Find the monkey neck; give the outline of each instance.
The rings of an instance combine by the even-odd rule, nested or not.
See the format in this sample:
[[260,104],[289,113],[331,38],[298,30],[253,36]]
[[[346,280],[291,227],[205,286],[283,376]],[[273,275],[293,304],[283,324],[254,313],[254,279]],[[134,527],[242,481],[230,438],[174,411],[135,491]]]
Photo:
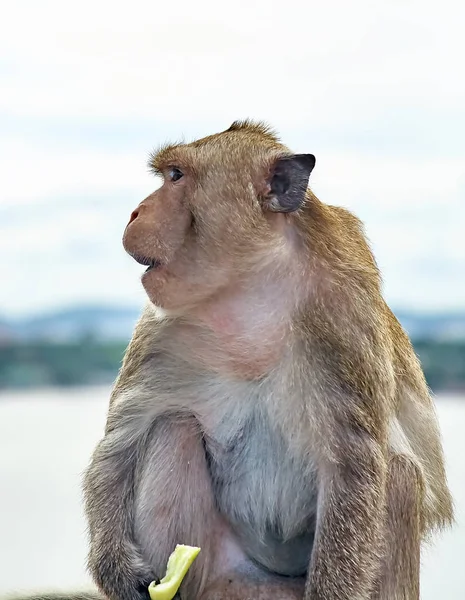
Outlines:
[[296,303],[297,287],[287,274],[281,278],[259,277],[251,283],[243,283],[221,291],[208,301],[195,309],[189,317],[182,319],[175,327],[175,337],[180,343],[176,345],[178,349],[190,362],[194,361],[203,367],[224,374],[247,379],[259,378],[270,372],[281,360],[284,354],[289,348],[289,341],[292,330],[292,319]]

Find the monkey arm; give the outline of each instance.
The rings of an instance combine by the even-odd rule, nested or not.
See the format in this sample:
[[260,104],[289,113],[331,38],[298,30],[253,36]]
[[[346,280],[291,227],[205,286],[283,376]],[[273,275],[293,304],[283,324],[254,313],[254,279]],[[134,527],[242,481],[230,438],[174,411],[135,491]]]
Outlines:
[[[306,589],[306,599],[368,600],[378,572],[381,549],[380,540],[384,509],[387,466],[387,426],[389,410],[393,403],[394,390],[388,345],[383,346],[362,321],[352,317],[349,333],[336,322],[321,322],[311,341],[315,351],[307,354],[313,358],[312,371],[321,379],[320,388],[326,391],[310,402],[317,414],[313,418],[317,421],[319,456],[319,483],[316,532]],[[373,343],[380,345],[373,350]],[[340,331],[347,337],[342,338]]]
[[137,548],[133,538],[133,499],[134,475],[140,451],[140,441],[134,438],[126,427],[108,432],[93,453],[90,465],[85,474],[84,483],[85,506],[90,537],[90,550],[88,560],[88,567],[96,584],[106,597],[112,599],[124,598],[126,600],[148,598],[148,585],[157,577],[150,567],[145,563]]
[[338,464],[324,466],[325,472],[321,478],[318,502],[317,527],[305,597],[312,600],[324,600],[330,597],[339,600],[368,599],[376,577],[380,551],[380,519],[383,513],[383,507],[386,465],[380,450],[372,446],[365,440],[360,440],[357,444],[357,452],[352,447],[345,459],[341,456]]
[[380,573],[372,600],[420,600],[420,555],[422,528],[422,504],[424,500],[424,484],[422,475],[418,466],[408,457],[400,455],[393,455],[389,461],[387,478],[386,505],[386,513],[383,525],[383,553]]
[[[111,600],[122,599],[126,600],[148,598],[148,585],[162,574],[155,570],[143,553],[135,534],[136,492],[142,478],[149,473],[144,462],[156,434],[153,427],[162,411],[152,389],[150,373],[156,359],[153,354],[160,328],[160,323],[151,306],[147,305],[137,324],[132,338],[124,357],[123,364],[112,391],[104,437],[97,446],[93,454],[83,482],[86,513],[90,537],[88,567],[97,586]],[[150,468],[166,479],[158,487],[152,490],[152,498],[147,500],[153,505],[167,480],[175,476],[151,463]],[[171,546],[158,567],[163,570],[169,555],[177,543],[186,543],[184,539],[170,540]],[[160,540],[153,537],[150,541],[151,546],[159,547]],[[165,452],[171,441],[164,438]],[[153,528],[149,528],[149,535],[153,534]]]
[[187,544],[202,547],[202,552],[182,582],[182,587],[194,595],[203,584],[212,555],[211,547],[215,537],[213,529],[217,526],[218,515],[214,502],[200,427],[193,415],[185,413],[176,400],[170,402],[157,396],[153,376],[163,359],[150,352],[136,356],[130,352],[113,393],[104,437],[95,450],[84,483],[86,510],[90,534],[89,568],[97,586],[111,600],[140,600],[148,597],[147,586],[164,572],[168,558],[177,544]]
[[136,326],[131,340],[124,357],[123,364],[112,391],[104,437],[96,447],[83,481],[85,508],[90,538],[90,548],[88,558],[88,568],[97,586],[110,599],[122,598],[138,600],[149,597],[147,587],[158,575],[145,563],[135,542],[133,529],[134,509],[134,490],[137,467],[144,452],[144,431],[147,435],[147,426],[135,426],[134,419],[130,418],[131,412],[141,420],[142,414],[137,408],[138,389],[136,384],[158,333],[158,323],[152,308],[147,304]]

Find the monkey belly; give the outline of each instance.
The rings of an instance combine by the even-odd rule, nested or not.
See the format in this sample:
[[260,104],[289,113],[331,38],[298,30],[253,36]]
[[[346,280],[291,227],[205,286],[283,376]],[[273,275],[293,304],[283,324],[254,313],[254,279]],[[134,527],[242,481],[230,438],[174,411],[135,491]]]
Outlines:
[[233,530],[238,537],[244,551],[250,559],[268,571],[275,574],[293,577],[305,576],[308,568],[313,544],[314,534],[305,532],[289,540],[285,540],[274,532],[269,530],[257,535],[257,530],[243,523],[234,523]]
[[[271,573],[295,577],[305,575],[309,565],[313,545],[316,514],[316,481],[312,467],[300,457],[293,455],[285,439],[270,427],[262,415],[253,410],[248,418],[227,441],[220,426],[216,432],[216,443],[206,447],[207,458],[212,477],[217,504],[221,513],[229,524],[242,549],[250,559]],[[230,421],[227,427],[231,431]]]
[[300,600],[304,597],[305,577],[288,577],[275,574],[266,571],[249,560],[239,564],[230,570],[222,573],[208,583],[202,596],[202,600],[242,600],[246,599],[263,600]]

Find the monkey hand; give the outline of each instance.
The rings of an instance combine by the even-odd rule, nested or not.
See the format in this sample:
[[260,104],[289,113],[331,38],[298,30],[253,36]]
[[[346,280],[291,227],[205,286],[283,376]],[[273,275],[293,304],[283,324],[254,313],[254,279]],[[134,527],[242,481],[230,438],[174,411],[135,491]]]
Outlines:
[[88,567],[94,581],[101,592],[110,600],[150,600],[148,588],[151,583],[160,580],[150,566],[145,563],[140,555],[134,548],[124,547],[114,543],[100,546],[101,551],[96,551],[95,546],[89,557]]

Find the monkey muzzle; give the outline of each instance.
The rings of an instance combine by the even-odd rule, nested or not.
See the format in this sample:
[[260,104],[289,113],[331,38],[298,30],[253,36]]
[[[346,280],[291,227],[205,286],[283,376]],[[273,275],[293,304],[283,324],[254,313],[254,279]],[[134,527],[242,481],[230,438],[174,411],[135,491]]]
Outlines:
[[145,272],[147,272],[160,266],[161,266],[161,261],[151,258],[146,257],[137,253],[128,251],[128,253],[134,260],[140,264],[148,267]]

